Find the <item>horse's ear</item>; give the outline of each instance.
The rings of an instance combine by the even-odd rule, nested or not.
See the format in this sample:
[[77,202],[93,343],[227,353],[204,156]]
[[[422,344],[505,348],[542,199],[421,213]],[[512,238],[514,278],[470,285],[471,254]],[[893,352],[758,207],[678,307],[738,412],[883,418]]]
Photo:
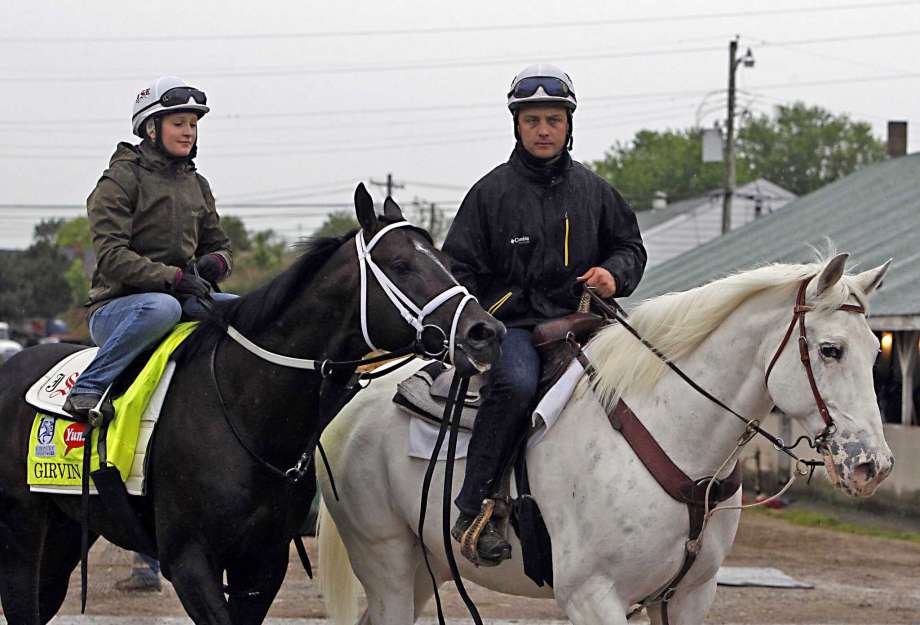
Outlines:
[[820,296],[829,288],[837,284],[843,275],[848,257],[848,253],[843,253],[837,255],[828,262],[820,274],[817,282],[816,291],[816,295]]
[[357,219],[362,229],[370,236],[376,228],[377,220],[373,200],[363,183],[359,183],[355,190],[354,199]]
[[384,215],[396,221],[401,221],[405,219],[400,208],[394,200],[388,195],[384,203]]
[[877,267],[858,274],[852,277],[853,282],[868,296],[880,286],[892,262],[891,258],[883,264]]

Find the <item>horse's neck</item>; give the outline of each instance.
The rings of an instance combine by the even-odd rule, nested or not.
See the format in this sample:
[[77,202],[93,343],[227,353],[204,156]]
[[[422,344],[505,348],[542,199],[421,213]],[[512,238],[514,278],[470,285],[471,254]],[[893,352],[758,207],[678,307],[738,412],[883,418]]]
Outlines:
[[[276,365],[260,359],[233,342],[224,340],[218,359],[218,375],[229,405],[243,428],[253,432],[276,432],[277,436],[262,437],[270,451],[284,455],[302,449],[307,439],[319,424],[319,394],[322,378],[318,373]],[[355,326],[356,321],[350,318],[355,288],[346,277],[339,279],[313,280],[293,304],[281,313],[275,321],[248,337],[263,348],[289,356],[318,360],[350,360],[360,358],[367,350]]]
[[[780,323],[774,295],[760,295],[740,306],[691,354],[676,363],[691,379],[742,416],[759,419],[766,415],[772,404],[766,391],[761,363],[765,332]],[[744,423],[700,394],[669,370],[652,392],[644,396],[629,396],[624,399],[676,464],[692,477],[711,475],[735,449],[737,440],[744,430]]]

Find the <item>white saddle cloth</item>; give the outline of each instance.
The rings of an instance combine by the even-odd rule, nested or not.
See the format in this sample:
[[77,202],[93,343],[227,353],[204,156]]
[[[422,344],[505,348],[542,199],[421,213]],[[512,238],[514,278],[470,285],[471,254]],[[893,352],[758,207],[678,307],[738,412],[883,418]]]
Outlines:
[[[528,448],[535,446],[543,439],[547,430],[553,426],[572,395],[584,374],[584,368],[576,358],[556,383],[543,397],[531,415],[532,425],[540,429],[533,434],[528,442]],[[417,416],[409,415],[410,420],[409,435],[409,456],[415,458],[430,459],[439,431],[439,427]],[[456,458],[466,458],[471,433],[461,430],[458,435]],[[439,460],[446,460],[447,452],[447,444],[446,439],[440,451]]]
[[[67,394],[79,375],[90,363],[99,349],[95,347],[79,351],[69,355],[56,364],[26,392],[25,401],[39,411],[45,413],[70,417],[62,409]],[[125,483],[128,493],[132,495],[142,495],[146,493],[145,486],[146,452],[175,368],[175,363],[170,360],[141,418],[140,430],[134,458],[129,476]],[[80,495],[81,490],[80,486],[30,485],[30,491],[37,492]],[[91,486],[91,493],[96,494],[95,487]]]

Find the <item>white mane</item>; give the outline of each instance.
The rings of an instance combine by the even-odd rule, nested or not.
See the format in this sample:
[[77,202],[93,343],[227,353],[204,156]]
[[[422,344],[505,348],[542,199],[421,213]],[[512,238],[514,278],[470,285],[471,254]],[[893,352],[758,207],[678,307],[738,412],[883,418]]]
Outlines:
[[[791,292],[805,278],[819,274],[828,261],[823,260],[810,264],[773,264],[734,274],[688,291],[670,293],[644,301],[630,313],[629,321],[639,334],[672,360],[677,360],[691,353],[731,314],[749,298],[770,289],[784,289]],[[590,342],[591,357],[598,367],[593,389],[604,405],[613,406],[620,396],[633,391],[641,394],[650,392],[667,370],[666,365],[619,325],[612,325],[599,332]],[[818,310],[836,309],[852,295],[866,308],[867,296],[845,275],[836,285],[817,300],[808,302]]]

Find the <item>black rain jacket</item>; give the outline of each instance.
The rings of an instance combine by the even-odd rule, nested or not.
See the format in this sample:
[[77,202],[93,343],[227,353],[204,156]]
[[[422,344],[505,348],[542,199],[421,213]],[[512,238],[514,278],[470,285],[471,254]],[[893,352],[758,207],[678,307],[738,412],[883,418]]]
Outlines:
[[582,289],[576,278],[595,266],[605,267],[617,281],[617,297],[627,297],[637,286],[643,273],[647,258],[633,210],[611,185],[564,152],[553,166],[542,165],[518,144],[508,161],[493,170],[474,185],[464,199],[442,248],[453,259],[453,275],[477,297],[483,307],[510,327],[530,328],[542,321],[566,315],[577,309]]

